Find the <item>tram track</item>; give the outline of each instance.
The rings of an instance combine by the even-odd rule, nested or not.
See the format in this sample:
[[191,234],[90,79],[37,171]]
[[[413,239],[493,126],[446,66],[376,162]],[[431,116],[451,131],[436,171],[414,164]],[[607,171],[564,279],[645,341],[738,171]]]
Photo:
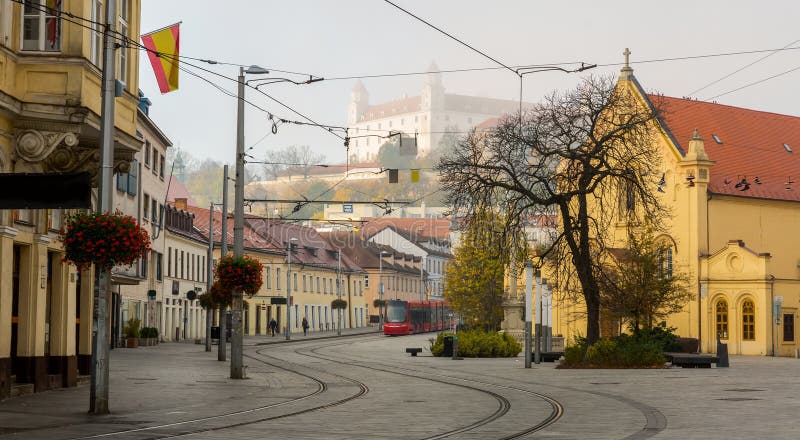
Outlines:
[[[268,362],[251,355],[244,354],[246,358],[310,379],[318,385],[316,390],[308,394],[282,402],[228,413],[139,428],[135,428],[88,436],[77,437],[69,440],[81,440],[121,436],[191,425],[256,413],[304,401],[320,395],[328,390],[328,383],[321,380],[311,375],[278,365],[274,362]],[[359,391],[349,396],[324,404],[291,412],[232,423],[209,427],[186,430],[182,432],[157,434],[147,437],[137,437],[137,440],[151,440],[189,436],[202,433],[218,431],[290,417],[337,406],[361,397],[369,392],[368,386],[362,382],[332,373],[322,372],[328,375],[341,378],[354,383],[358,386]],[[294,363],[261,353],[262,350],[256,350],[256,354],[290,364],[295,368],[300,367],[311,369]]]
[[[633,399],[611,393],[587,390],[568,386],[548,384],[524,380],[517,380],[516,383],[522,383],[532,386],[542,386],[574,392],[589,394],[620,402],[640,412],[645,419],[645,424],[641,430],[624,437],[624,440],[638,440],[647,439],[656,435],[667,428],[667,417],[656,408]],[[483,385],[509,389],[520,392],[533,394],[546,400],[552,399],[551,405],[562,405],[547,395],[523,389],[494,383],[456,377],[435,372],[406,368],[406,370],[419,372],[421,374],[431,374],[458,380],[469,381]],[[500,440],[520,438],[554,424],[564,411],[562,406],[559,413],[555,419],[553,414],[537,425],[506,437],[501,437]],[[450,371],[488,378],[489,376],[478,373],[467,373],[460,371],[447,369]],[[367,362],[375,364],[373,360],[348,358],[354,362]],[[393,365],[379,364],[386,367],[397,368]],[[337,345],[346,345],[342,344],[333,344],[326,346]],[[318,350],[325,347],[321,347],[313,351]]]
[[[353,366],[375,371],[393,374],[460,387],[488,394],[498,401],[499,407],[495,412],[471,424],[449,431],[426,437],[420,440],[432,440],[445,438],[468,432],[487,425],[504,416],[512,408],[509,400],[500,394],[475,386],[451,382],[456,381],[472,382],[484,386],[495,387],[531,395],[543,400],[551,406],[551,411],[549,415],[538,423],[516,432],[499,438],[499,440],[510,440],[520,438],[544,429],[557,422],[564,412],[563,405],[552,397],[532,391],[514,387],[438,374],[435,374],[449,380],[421,376],[406,372],[395,372],[396,366],[391,366],[392,369],[374,367],[355,362],[350,358],[346,361],[334,359],[320,354],[318,350],[331,347],[331,345],[346,345],[346,343],[334,344],[308,350],[311,354],[299,352],[303,349],[295,349],[295,353],[344,365]],[[410,369],[404,369],[408,371],[421,371]],[[383,367],[390,367],[382,363]]]

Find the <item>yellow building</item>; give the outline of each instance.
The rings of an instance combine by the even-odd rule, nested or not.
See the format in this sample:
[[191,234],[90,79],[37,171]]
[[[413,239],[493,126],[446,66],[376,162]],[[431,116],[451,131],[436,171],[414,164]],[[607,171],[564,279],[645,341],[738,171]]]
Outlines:
[[[104,21],[99,0],[47,0],[22,4],[9,1],[0,3],[0,95],[0,173],[87,171],[96,177],[99,167],[97,160],[100,132],[102,40],[98,24],[54,14],[56,10],[97,22]],[[90,351],[92,300],[91,273],[78,274],[75,268],[62,263],[63,252],[56,233],[64,217],[61,210],[22,210],[0,212],[0,400],[12,393],[12,380],[40,392],[53,387],[76,385],[78,371],[88,374]],[[126,86],[116,101],[115,169],[126,169],[143,142],[136,136],[139,51],[121,46],[117,50],[117,77]],[[120,0],[117,30],[133,41],[139,40],[140,0]]]
[[[799,346],[796,328],[800,303],[800,204],[800,186],[795,181],[800,173],[800,118],[712,103],[646,94],[627,65],[619,76],[618,87],[626,87],[638,94],[643,105],[657,104],[661,109],[659,146],[662,152],[663,200],[673,212],[667,223],[668,233],[658,239],[670,245],[665,263],[689,275],[692,298],[681,313],[673,314],[668,321],[682,337],[697,338],[702,352],[715,352],[718,336],[732,354],[794,356]],[[570,337],[585,332],[585,321],[577,316],[581,306],[562,302],[553,308],[553,333]]]
[[[347,302],[347,309],[341,316],[341,328],[363,327],[368,324],[369,311],[364,292],[365,273],[344,254],[340,255],[337,249],[319,235],[314,229],[259,217],[246,215],[244,229],[244,253],[260,261],[264,268],[262,288],[255,295],[245,298],[246,304],[243,316],[244,334],[259,335],[269,333],[269,322],[274,318],[281,333],[285,332],[287,307],[286,303],[276,304],[289,295],[289,306],[291,316],[290,333],[303,333],[301,323],[303,318],[307,318],[310,332],[334,331],[339,321],[339,314],[331,308],[331,302],[339,297]],[[210,215],[208,209],[184,205],[185,201],[181,199],[179,208],[194,214],[193,225],[202,236],[208,237]],[[213,224],[216,260],[220,257],[222,212],[214,212]],[[229,214],[227,225],[227,239],[229,252],[233,251],[233,217]]]

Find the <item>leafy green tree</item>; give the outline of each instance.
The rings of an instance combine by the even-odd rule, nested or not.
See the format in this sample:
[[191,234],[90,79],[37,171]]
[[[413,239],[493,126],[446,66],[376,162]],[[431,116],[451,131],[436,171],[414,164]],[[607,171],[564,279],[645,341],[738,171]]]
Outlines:
[[497,330],[503,317],[502,300],[504,281],[504,268],[508,261],[509,254],[506,241],[502,232],[503,222],[496,213],[484,209],[476,213],[462,237],[460,246],[455,250],[455,257],[448,266],[446,273],[445,297],[466,322],[476,322],[480,326],[489,330]]
[[627,248],[619,249],[606,259],[605,269],[600,273],[601,301],[602,308],[630,324],[632,330],[637,331],[641,328],[650,329],[658,321],[673,313],[680,311],[691,297],[688,275],[673,266],[670,245],[658,240],[653,228],[649,226],[628,229]]

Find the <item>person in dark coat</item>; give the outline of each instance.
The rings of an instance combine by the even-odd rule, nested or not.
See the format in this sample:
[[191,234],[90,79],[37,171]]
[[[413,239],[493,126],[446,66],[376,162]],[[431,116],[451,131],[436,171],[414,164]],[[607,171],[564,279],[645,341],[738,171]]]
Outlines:
[[274,337],[278,326],[277,322],[274,318],[270,320],[269,326],[273,337]]
[[309,324],[306,317],[305,316],[302,320],[302,327],[304,332],[304,336],[308,335],[307,334],[307,331],[309,327]]

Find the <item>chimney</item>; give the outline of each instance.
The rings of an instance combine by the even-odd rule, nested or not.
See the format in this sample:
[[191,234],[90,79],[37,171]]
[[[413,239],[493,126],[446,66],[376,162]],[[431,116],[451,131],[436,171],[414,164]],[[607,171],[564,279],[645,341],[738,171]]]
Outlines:
[[176,198],[174,204],[174,206],[178,209],[183,211],[187,210],[187,198]]

